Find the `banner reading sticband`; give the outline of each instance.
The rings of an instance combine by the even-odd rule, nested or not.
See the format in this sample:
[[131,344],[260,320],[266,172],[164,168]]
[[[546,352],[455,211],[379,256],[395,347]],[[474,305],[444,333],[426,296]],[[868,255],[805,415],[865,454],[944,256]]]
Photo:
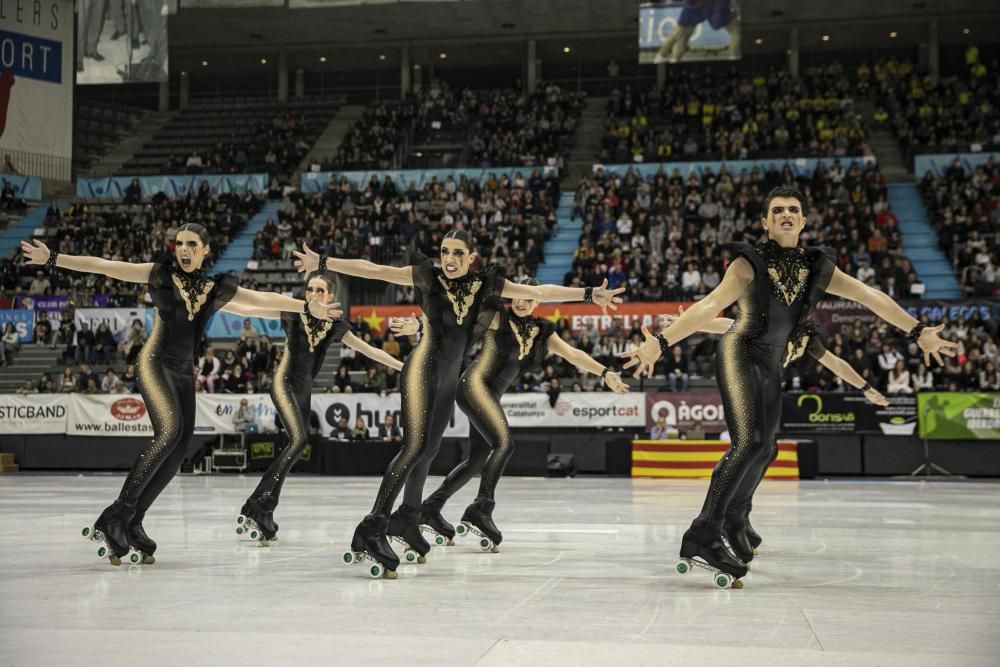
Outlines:
[[61,434],[66,432],[66,409],[67,397],[60,395],[33,395],[1,394],[0,399],[0,434],[14,435],[35,434]]
[[919,434],[921,438],[932,439],[949,439],[962,440],[967,439],[1000,440],[1000,392],[982,393],[921,392],[917,397],[919,420]]
[[[535,317],[544,318],[556,323],[564,319],[573,334],[595,330],[602,335],[612,328],[629,330],[636,323],[652,328],[657,325],[662,315],[677,315],[680,306],[689,307],[691,302],[638,302],[619,304],[617,311],[609,311],[608,315],[603,315],[599,307],[592,304],[575,303],[551,304],[542,304],[534,312]],[[420,308],[412,305],[403,306],[352,306],[349,311],[352,322],[359,314],[374,333],[384,334],[389,324],[389,318],[399,318],[410,317],[412,313],[420,314]]]

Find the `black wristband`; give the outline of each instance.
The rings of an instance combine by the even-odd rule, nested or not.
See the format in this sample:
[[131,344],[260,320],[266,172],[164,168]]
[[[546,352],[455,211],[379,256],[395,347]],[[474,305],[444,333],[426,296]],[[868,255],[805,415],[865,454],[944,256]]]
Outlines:
[[311,315],[310,306],[310,302],[306,300],[304,300],[304,304],[303,313],[307,315]]
[[922,323],[918,323],[908,332],[907,337],[911,342],[916,342],[919,338],[927,325]]
[[858,390],[863,393],[869,391],[867,390],[872,389],[872,384],[869,382],[867,382]]
[[56,262],[60,252],[54,251],[50,251],[50,255],[47,261],[44,266],[46,270],[52,271],[57,268]]
[[586,287],[584,292],[583,303],[593,303],[593,287]]
[[660,332],[654,334],[654,337],[658,342],[660,346],[661,355],[666,355],[670,348],[670,345],[666,339]]
[[607,374],[611,371],[610,367],[605,367],[600,376],[603,382],[603,380],[605,380]]
[[328,272],[327,266],[328,256],[324,255],[320,255],[318,263],[318,271],[324,272]]

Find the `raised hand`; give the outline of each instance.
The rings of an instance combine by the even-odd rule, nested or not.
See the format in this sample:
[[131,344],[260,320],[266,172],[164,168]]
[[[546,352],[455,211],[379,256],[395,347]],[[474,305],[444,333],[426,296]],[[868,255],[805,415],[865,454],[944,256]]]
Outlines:
[[48,247],[41,241],[34,240],[30,241],[21,241],[21,250],[27,264],[35,264],[44,265],[49,259],[51,253]]
[[319,299],[314,298],[309,304],[310,313],[314,318],[331,321],[341,318],[343,314],[340,303],[334,302],[324,303],[320,303]]
[[420,323],[414,311],[409,318],[391,318],[389,326],[390,330],[397,336],[411,336],[417,334],[420,328]]
[[655,364],[661,355],[660,345],[658,340],[650,333],[647,327],[642,326],[641,330],[645,338],[643,342],[638,348],[623,353],[619,356],[630,360],[622,366],[625,369],[638,366],[633,374],[633,378],[638,378],[645,372],[647,377],[652,377]]
[[865,398],[874,404],[883,407],[889,406],[889,400],[876,389],[873,387],[865,391],[864,394]]
[[603,313],[606,315],[608,310],[617,310],[617,305],[623,302],[619,295],[625,292],[625,287],[610,289],[607,288],[608,282],[605,278],[601,285],[593,289],[592,294],[593,303],[601,307]]
[[609,371],[604,377],[604,382],[608,388],[612,390],[615,393],[622,394],[630,392],[630,386],[621,379],[621,373]]
[[303,252],[293,251],[293,254],[296,258],[294,265],[300,273],[310,273],[319,269],[319,255],[305,244],[303,244]]
[[938,365],[944,365],[941,355],[952,357],[956,356],[957,343],[951,342],[941,338],[939,334],[943,329],[945,325],[941,324],[935,327],[928,327],[923,329],[916,343],[923,353],[925,365],[931,368],[930,359],[932,356]]

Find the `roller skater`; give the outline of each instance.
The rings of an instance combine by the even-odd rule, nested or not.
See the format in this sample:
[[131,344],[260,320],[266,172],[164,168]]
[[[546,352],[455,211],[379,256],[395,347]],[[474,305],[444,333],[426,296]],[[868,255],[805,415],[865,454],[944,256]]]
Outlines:
[[[628,392],[628,385],[621,381],[620,374],[609,369],[564,341],[556,332],[551,321],[531,316],[539,304],[539,300],[515,298],[510,308],[499,307],[499,317],[484,334],[481,352],[463,373],[458,386],[457,402],[474,427],[470,437],[470,455],[450,472],[440,487],[423,502],[423,522],[437,533],[448,538],[472,532],[480,537],[480,546],[485,551],[497,552],[503,536],[492,520],[496,487],[513,452],[514,441],[499,399],[522,374],[539,370],[548,354],[555,354],[596,375],[600,375],[609,388],[618,393]],[[458,526],[453,527],[440,514],[444,504],[474,476],[482,473],[477,499],[466,509]],[[415,318],[393,320],[392,329],[401,335],[411,335],[419,330]],[[525,279],[522,284],[534,286],[538,284],[536,279]]]
[[[247,499],[237,520],[237,533],[259,541],[263,547],[276,540],[278,526],[273,517],[284,481],[306,446],[313,381],[322,367],[330,345],[339,342],[382,364],[400,370],[403,364],[382,350],[374,348],[352,333],[350,324],[344,319],[327,322],[303,313],[294,315],[272,310],[229,306],[228,310],[240,315],[282,320],[286,335],[285,351],[275,372],[270,395],[287,438],[286,446],[265,473],[254,491]],[[334,281],[326,275],[314,274],[307,280],[304,296],[306,302],[317,300],[322,304],[334,298]]]
[[733,259],[718,287],[654,336],[644,328],[645,340],[640,347],[621,355],[629,359],[625,367],[637,367],[633,375],[651,374],[656,360],[671,346],[706,326],[718,312],[739,301],[739,317],[721,340],[716,358],[717,375],[732,444],[715,468],[702,510],[683,537],[681,556],[685,559],[697,558],[738,580],[746,574],[745,565],[724,544],[725,524],[742,524],[753,492],[772,454],[781,396],[782,363],[793,331],[806,322],[816,301],[827,293],[858,301],[894,326],[909,332],[910,339],[918,343],[928,362],[931,355],[940,362],[940,355],[953,355],[955,345],[937,336],[942,327],[925,328],[886,295],[841,272],[824,252],[816,248],[798,248],[798,239],[805,222],[802,212],[802,195],[792,188],[780,187],[772,190],[766,198],[762,223],[769,239],[755,247],[744,243],[732,244]]
[[[416,288],[423,314],[423,337],[404,364],[401,381],[404,441],[400,452],[389,465],[370,513],[358,527],[351,547],[356,554],[360,545],[372,547],[367,552],[389,571],[395,571],[399,559],[386,559],[390,550],[386,534],[389,524],[388,513],[402,488],[406,486],[403,506],[393,525],[395,531],[415,537],[410,528],[418,528],[424,480],[451,415],[463,357],[468,347],[490,324],[496,312],[492,308],[480,313],[483,302],[501,296],[559,301],[591,299],[603,307],[614,306],[622,289],[591,288],[539,287],[509,283],[495,266],[478,272],[470,270],[477,257],[470,234],[462,229],[446,233],[440,250],[441,268],[437,269],[429,259],[421,258],[412,266],[398,267],[378,265],[365,261],[321,257],[308,248],[295,253],[300,271],[320,269]],[[418,552],[423,549],[422,539],[408,545]]]
[[229,304],[302,312],[308,307],[315,317],[328,320],[340,316],[339,304],[308,303],[279,295],[242,289],[234,274],[207,275],[201,268],[210,251],[210,237],[206,228],[197,224],[184,224],[177,232],[173,257],[161,257],[150,263],[132,263],[51,252],[41,241],[22,242],[21,249],[28,264],[43,264],[50,270],[57,268],[104,275],[122,281],[147,284],[155,307],[153,329],[138,358],[139,388],[153,425],[153,440],[138,456],[122,487],[118,500],[102,512],[92,531],[84,529],[85,538],[101,534],[107,542],[107,551],[101,554],[117,565],[132,547],[146,564],[153,564],[156,545],[145,533],[142,524],[146,511],[177,472],[183,459],[194,428],[195,412],[194,380],[191,372],[196,341],[213,313]]

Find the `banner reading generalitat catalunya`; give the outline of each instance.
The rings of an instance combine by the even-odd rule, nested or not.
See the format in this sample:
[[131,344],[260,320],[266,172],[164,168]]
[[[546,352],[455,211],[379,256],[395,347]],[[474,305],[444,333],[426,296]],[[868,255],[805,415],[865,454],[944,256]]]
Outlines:
[[[658,324],[660,316],[678,314],[680,306],[689,307],[692,303],[684,302],[636,302],[619,304],[617,311],[608,311],[608,315],[603,314],[598,306],[580,303],[542,304],[534,311],[534,316],[547,319],[556,323],[564,318],[573,334],[595,332],[602,334],[613,328],[628,330],[636,323],[647,326],[652,330]],[[384,335],[388,327],[389,318],[410,317],[413,312],[420,316],[421,310],[416,305],[374,306],[351,306],[350,317],[352,321],[360,315],[374,334]]]
[[919,417],[919,434],[921,438],[962,440],[971,439],[1000,441],[1000,392],[983,393],[921,392],[917,397]]
[[642,427],[645,421],[645,396],[640,393],[616,394],[608,392],[593,393],[575,392],[562,392],[552,407],[548,395],[544,393],[509,393],[502,396],[501,402],[510,426],[527,428],[566,427],[595,428],[612,427]]

